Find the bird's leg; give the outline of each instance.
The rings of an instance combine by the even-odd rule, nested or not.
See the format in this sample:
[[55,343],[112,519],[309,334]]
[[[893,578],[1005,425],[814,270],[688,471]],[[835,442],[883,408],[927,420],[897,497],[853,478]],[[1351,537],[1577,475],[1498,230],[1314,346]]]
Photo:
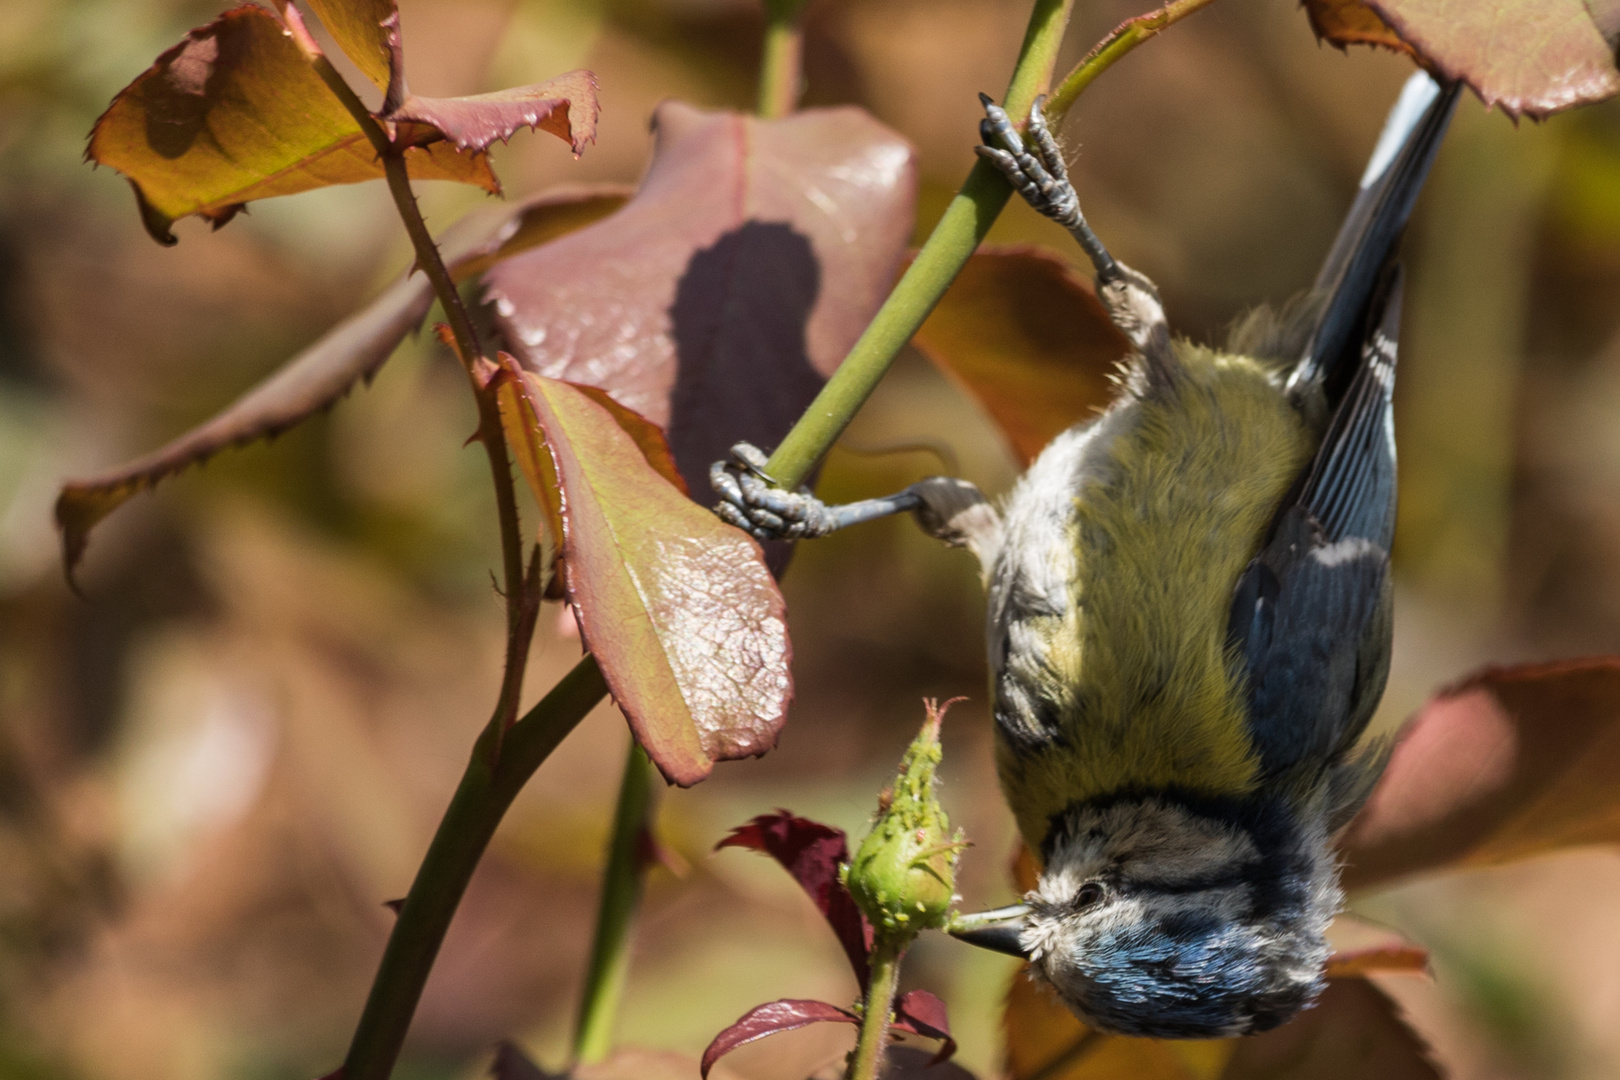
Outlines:
[[721,501],[714,508],[718,516],[761,540],[817,538],[844,527],[906,511],[912,512],[926,533],[949,544],[970,548],[987,569],[999,545],[1000,517],[977,487],[966,481],[945,477],[930,477],[889,496],[830,507],[807,491],[792,492],[782,489],[765,473],[766,456],[750,443],[739,443],[732,448],[732,460],[713,463],[710,472],[711,485]]
[[1143,355],[1150,380],[1169,382],[1177,369],[1171,349],[1166,317],[1156,288],[1149,278],[1112,257],[1083,216],[1060,149],[1044,121],[1044,96],[1037,98],[1030,112],[1026,135],[1021,137],[1005,111],[983,94],[979,95],[987,116],[980,124],[981,143],[974,151],[997,167],[1032,208],[1069,230],[1096,269],[1099,296],[1114,323]]

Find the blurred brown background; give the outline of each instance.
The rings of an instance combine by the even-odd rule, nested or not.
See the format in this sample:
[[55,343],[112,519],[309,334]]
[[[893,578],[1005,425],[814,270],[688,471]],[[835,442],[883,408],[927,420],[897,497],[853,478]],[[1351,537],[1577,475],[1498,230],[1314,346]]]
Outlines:
[[[380,904],[403,893],[496,690],[501,642],[492,505],[481,455],[460,445],[475,421],[460,373],[424,340],[405,346],[371,387],[272,445],[226,455],[120,511],[94,538],[79,600],[63,587],[48,510],[59,483],[152,447],[214,411],[375,291],[407,262],[407,245],[379,184],[262,203],[215,236],[190,220],[171,251],[144,236],[126,184],[80,163],[85,133],[110,96],[217,6],[191,0],[7,0],[0,14],[0,1077],[102,1080],[313,1077],[338,1062],[392,917]],[[1397,656],[1382,721],[1393,725],[1434,687],[1482,662],[1612,651],[1620,646],[1620,102],[1518,127],[1466,100],[1409,237],[1411,288],[1399,394],[1403,480]],[[969,556],[937,549],[899,520],[805,547],[787,579],[800,696],[778,751],[663,798],[660,828],[690,869],[653,875],[621,1028],[623,1040],[694,1053],[748,1006],[779,996],[854,996],[839,950],[785,876],[757,855],[707,852],[729,826],[780,805],[858,831],[930,696],[969,695],[947,724],[946,801],[973,838],[964,887],[970,902],[1004,901],[1010,829],[990,768],[978,590]],[[1408,64],[1396,57],[1318,47],[1293,0],[1226,0],[1137,51],[1095,85],[1064,132],[1089,217],[1121,256],[1158,279],[1180,331],[1213,338],[1246,306],[1308,285]],[[1620,1076],[1620,857],[1596,850],[1411,885],[1357,904],[1436,950],[1438,980],[1389,983],[1460,1077],[1582,1078]],[[474,1076],[494,1039],[513,1035],[547,1064],[561,1061],[583,959],[625,726],[604,707],[542,769],[497,837],[428,988],[401,1078]],[[652,106],[665,97],[748,108],[761,20],[752,0],[401,0],[414,87],[429,94],[476,92],[587,65],[601,77],[600,141],[575,163],[555,140],[526,136],[495,152],[508,192],[523,194],[560,181],[638,178]],[[970,165],[979,90],[1002,90],[1027,17],[1028,0],[815,0],[809,20],[807,105],[860,102],[918,146],[925,180],[920,236]],[[949,444],[967,476],[1000,491],[1014,475],[1009,455],[974,406],[914,357],[905,357],[848,436],[856,450],[925,438]],[[906,977],[947,997],[969,1067],[992,1074],[1007,962],[945,941],[918,947]],[[848,1045],[849,1032],[813,1029],[747,1048],[730,1060],[747,1078],[797,1080]],[[941,468],[925,455],[843,451],[831,455],[823,490],[836,498],[872,494]],[[1065,63],[1148,0],[1079,0]],[[529,689],[538,695],[578,654],[546,617]],[[1070,248],[1063,234],[1014,206],[992,238]],[[482,195],[424,184],[429,221],[442,228]]]

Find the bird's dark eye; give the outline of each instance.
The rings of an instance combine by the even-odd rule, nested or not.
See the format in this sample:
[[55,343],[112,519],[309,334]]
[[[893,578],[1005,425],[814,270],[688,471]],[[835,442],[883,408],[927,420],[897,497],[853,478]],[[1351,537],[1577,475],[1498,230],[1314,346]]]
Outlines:
[[1076,910],[1084,910],[1095,905],[1103,900],[1105,893],[1103,886],[1097,882],[1088,882],[1082,886],[1076,895],[1074,905]]

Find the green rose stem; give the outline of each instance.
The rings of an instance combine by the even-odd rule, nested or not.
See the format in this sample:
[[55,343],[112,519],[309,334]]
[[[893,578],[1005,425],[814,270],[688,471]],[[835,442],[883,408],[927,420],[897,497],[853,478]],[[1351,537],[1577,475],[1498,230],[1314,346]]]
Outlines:
[[803,83],[802,67],[803,33],[801,17],[806,0],[764,0],[766,19],[757,111],[763,119],[777,119],[791,114],[796,107]]
[[648,859],[648,847],[654,799],[651,764],[642,748],[632,741],[628,752],[618,798],[604,873],[596,927],[576,1028],[573,1050],[577,1063],[592,1064],[605,1060],[611,1050],[613,1025],[629,969],[629,936],[640,902]]
[[1214,0],[1172,0],[1160,9],[1125,21],[1094,47],[1061,82],[1046,104],[1044,114],[1050,126],[1055,129],[1060,124],[1072,105],[1096,77],[1137,46],[1176,22],[1214,2]]
[[[479,391],[480,436],[490,457],[500,514],[508,607],[508,668],[496,714],[475,743],[474,752],[401,909],[341,1071],[343,1080],[387,1080],[441,943],[473,871],[512,799],[554,748],[607,693],[596,658],[587,654],[537,705],[506,727],[506,719],[515,714],[526,648],[521,603],[514,614],[514,598],[528,596],[522,583],[538,580],[534,565],[523,574],[520,527],[505,444],[483,438],[486,428],[484,395]],[[1004,205],[1011,191],[1001,176],[982,162],[976,164],[922,250],[838,371],[772,456],[771,472],[786,485],[797,486],[829,448],[941,296]],[[311,65],[353,115],[384,161],[390,188],[422,268],[429,277],[463,356],[481,357],[475,333],[412,196],[401,158],[380,126],[316,47],[291,5],[277,3]],[[1036,0],[1004,103],[1015,115],[1027,111],[1039,89],[1048,84],[1073,0]],[[1063,81],[1068,105],[1094,76],[1151,34],[1132,30],[1110,48],[1111,37]],[[1174,20],[1212,0],[1176,0]],[[783,85],[781,61],[766,61],[773,85]]]
[[901,959],[907,946],[880,939],[876,939],[869,959],[870,981],[857,1043],[850,1062],[849,1080],[879,1080],[885,1058]]

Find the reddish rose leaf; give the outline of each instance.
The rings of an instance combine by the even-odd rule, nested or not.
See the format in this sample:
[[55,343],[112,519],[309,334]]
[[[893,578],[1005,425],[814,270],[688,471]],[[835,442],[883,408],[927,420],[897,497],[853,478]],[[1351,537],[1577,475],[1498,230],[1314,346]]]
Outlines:
[[1394,1002],[1369,981],[1357,979],[1331,981],[1316,1006],[1287,1024],[1260,1035],[1231,1040],[1236,1046],[1221,1080],[1277,1080],[1284,1077],[1309,1077],[1314,1080],[1440,1080],[1441,1075],[1422,1039],[1408,1027]]
[[839,879],[839,869],[848,859],[847,838],[841,830],[779,810],[774,814],[761,815],[736,828],[716,845],[716,850],[731,847],[751,849],[771,856],[799,883],[834,930],[863,989],[867,986],[869,975],[868,959],[874,931]]
[[[91,528],[130,497],[224,449],[277,435],[344,397],[360,379],[370,380],[407,334],[420,325],[434,298],[425,275],[409,273],[212,419],[154,451],[116,469],[65,484],[56,506],[56,519],[62,531],[64,564],[70,576],[85,548]],[[475,212],[450,227],[438,240],[444,258],[458,279],[482,272],[496,259],[544,242],[610,214],[627,200],[629,191],[618,185],[564,187],[511,206]]]
[[946,1007],[943,1001],[931,993],[923,990],[914,990],[901,995],[896,1002],[893,1028],[939,1041],[943,1044],[935,1054],[931,1064],[943,1063],[954,1055],[957,1045],[950,1033]]
[[523,127],[547,131],[569,143],[576,157],[588,142],[594,141],[599,112],[595,77],[590,71],[578,70],[561,74],[545,82],[478,95],[449,98],[431,98],[409,95],[387,117],[394,121],[413,121],[430,126],[462,150],[482,151],[497,140],[505,141]]
[[[220,227],[249,201],[382,177],[384,168],[354,119],[316,74],[285,25],[268,9],[246,4],[197,29],[121,92],[93,128],[87,153],[89,160],[115,168],[132,181],[147,230],[162,244],[176,242],[168,227],[178,218],[198,214]],[[408,170],[415,178],[459,180],[496,193],[498,185],[484,155],[463,153],[443,142],[406,150]]]
[[817,1023],[828,1022],[859,1024],[859,1018],[854,1014],[824,1002],[800,999],[784,999],[755,1007],[717,1035],[703,1053],[700,1066],[700,1075],[705,1078],[719,1059],[738,1047],[776,1033],[793,1030]]
[[1343,840],[1347,887],[1363,888],[1426,869],[1491,865],[1572,845],[1620,842],[1620,671],[1620,658],[1605,658],[1487,669],[1440,693],[1406,724],[1381,782]]
[[[600,663],[607,684],[641,744],[669,781],[686,787],[705,778],[716,761],[761,755],[773,746],[791,696],[790,656],[782,598],[755,542],[686,497],[653,467],[611,412],[578,387],[521,371],[514,360],[502,353],[504,376],[520,394],[551,461],[560,493],[566,587],[583,639]],[[502,409],[510,433],[515,413]],[[543,485],[535,494],[543,502],[550,498]]]
[[1392,46],[1379,22],[1397,37],[1402,47],[1443,78],[1466,82],[1488,106],[1500,106],[1509,114],[1539,117],[1610,97],[1620,91],[1613,36],[1620,28],[1620,19],[1611,0],[1594,3],[1582,0],[1401,0],[1305,0],[1314,29],[1335,44],[1368,43]]
[[1111,322],[1089,283],[1061,258],[1035,247],[982,248],[967,264],[918,333],[914,344],[983,406],[1004,433],[1021,462],[1027,465],[1057,434],[1109,403],[1115,388],[1109,378],[1129,350],[1129,342]]
[[1334,953],[1327,962],[1324,973],[1330,978],[1353,978],[1380,973],[1428,974],[1429,970],[1429,951],[1413,944],[1387,945]]
[[913,154],[904,141],[858,109],[808,110],[775,122],[666,102],[655,116],[655,157],[636,197],[618,214],[590,228],[497,265],[485,279],[507,344],[529,371],[607,390],[617,400],[665,429],[679,469],[694,492],[708,491],[707,470],[739,438],[773,447],[800,414],[881,304],[901,261],[912,225],[915,191]]

